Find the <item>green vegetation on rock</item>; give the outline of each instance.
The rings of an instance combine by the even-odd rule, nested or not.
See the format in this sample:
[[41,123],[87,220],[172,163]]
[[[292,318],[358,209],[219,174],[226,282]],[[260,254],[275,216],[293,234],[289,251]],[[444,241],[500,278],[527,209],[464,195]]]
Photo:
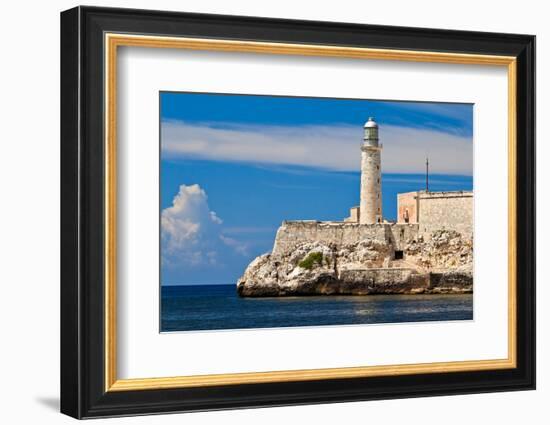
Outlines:
[[311,252],[301,261],[298,264],[299,267],[309,270],[311,270],[314,265],[315,264],[322,265],[323,258],[323,254],[320,252]]

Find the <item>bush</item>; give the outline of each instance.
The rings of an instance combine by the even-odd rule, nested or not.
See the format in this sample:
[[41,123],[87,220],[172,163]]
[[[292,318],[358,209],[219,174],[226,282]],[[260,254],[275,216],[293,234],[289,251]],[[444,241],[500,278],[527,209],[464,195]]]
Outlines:
[[315,264],[322,265],[323,258],[323,254],[320,252],[311,252],[301,261],[299,262],[298,266],[305,269],[310,270],[311,270],[314,265]]

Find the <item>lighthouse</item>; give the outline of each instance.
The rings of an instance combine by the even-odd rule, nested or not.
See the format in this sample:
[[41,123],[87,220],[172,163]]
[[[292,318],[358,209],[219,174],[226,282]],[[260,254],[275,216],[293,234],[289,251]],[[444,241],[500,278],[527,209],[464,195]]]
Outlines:
[[361,186],[360,197],[359,220],[360,224],[373,224],[382,222],[381,176],[381,154],[382,146],[379,144],[378,125],[371,116],[364,125],[364,135],[363,142],[361,146]]

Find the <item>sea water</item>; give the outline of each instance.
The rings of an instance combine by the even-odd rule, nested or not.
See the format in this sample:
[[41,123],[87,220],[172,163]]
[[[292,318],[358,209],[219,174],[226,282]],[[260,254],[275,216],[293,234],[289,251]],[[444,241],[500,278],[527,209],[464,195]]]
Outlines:
[[382,295],[358,296],[312,296],[288,297],[240,298],[236,291],[236,285],[161,286],[161,332],[233,329],[268,328],[303,326],[338,325],[440,321],[473,320],[473,298],[472,294],[454,295]]

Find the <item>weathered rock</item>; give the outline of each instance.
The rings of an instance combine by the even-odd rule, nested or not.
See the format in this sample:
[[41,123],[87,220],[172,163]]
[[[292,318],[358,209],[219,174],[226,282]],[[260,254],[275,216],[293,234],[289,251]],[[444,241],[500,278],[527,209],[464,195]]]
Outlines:
[[335,241],[308,241],[301,243],[286,244],[285,249],[279,248],[275,254],[265,254],[255,259],[247,268],[237,283],[237,291],[242,296],[255,297],[305,295],[366,295],[370,294],[467,293],[473,290],[472,259],[473,247],[471,239],[465,239],[457,232],[445,230],[435,232],[426,240],[419,237],[406,241],[403,250],[405,259],[394,260],[395,250],[390,238],[385,242],[377,238],[362,239],[356,242],[339,243]]
[[431,238],[425,241],[422,237],[412,240],[405,245],[404,251],[408,260],[416,263],[425,268],[446,269],[460,267],[471,268],[473,257],[473,244],[471,239],[464,239],[460,234],[455,231],[449,230],[439,230],[432,233]]

